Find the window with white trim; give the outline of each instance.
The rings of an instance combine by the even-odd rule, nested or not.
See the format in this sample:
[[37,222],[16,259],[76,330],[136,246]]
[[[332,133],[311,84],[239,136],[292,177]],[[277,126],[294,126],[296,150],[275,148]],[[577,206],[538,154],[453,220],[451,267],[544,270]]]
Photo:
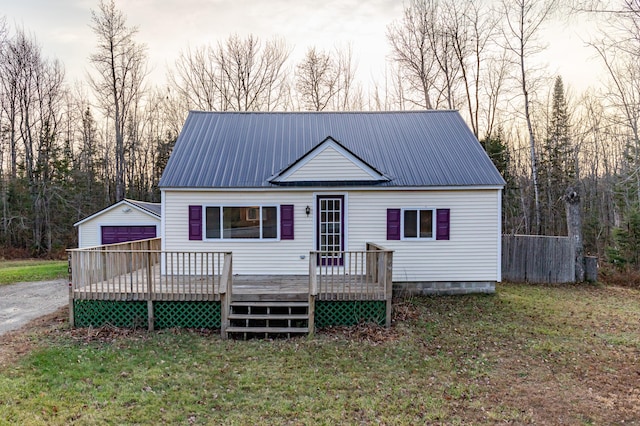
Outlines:
[[402,239],[435,239],[435,209],[411,208],[406,208],[402,210]]
[[205,209],[205,239],[278,239],[278,208],[275,206],[207,206]]

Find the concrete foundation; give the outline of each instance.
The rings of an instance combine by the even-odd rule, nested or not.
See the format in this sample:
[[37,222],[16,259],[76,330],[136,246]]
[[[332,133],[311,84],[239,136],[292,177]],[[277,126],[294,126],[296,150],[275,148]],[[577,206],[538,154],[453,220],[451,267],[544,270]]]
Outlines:
[[495,293],[495,282],[393,282],[393,297],[401,297],[417,295],[449,295],[472,294],[491,294]]

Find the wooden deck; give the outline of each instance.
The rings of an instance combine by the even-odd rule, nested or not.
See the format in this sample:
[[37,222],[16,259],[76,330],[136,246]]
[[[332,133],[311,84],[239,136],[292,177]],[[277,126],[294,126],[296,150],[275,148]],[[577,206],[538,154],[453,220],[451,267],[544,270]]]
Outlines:
[[309,310],[309,332],[313,333],[315,301],[384,301],[386,305],[386,325],[391,323],[392,271],[393,252],[373,243],[366,243],[366,250],[333,252],[323,252],[313,251],[309,253],[309,275],[233,275],[232,252],[160,251],[160,239],[154,239],[81,249],[69,250],[70,284],[69,288],[70,324],[74,324],[74,300],[99,301],[147,301],[149,330],[154,328],[154,303],[159,301],[184,302],[211,301],[220,302],[221,329],[224,335],[234,303],[305,303]]
[[[220,301],[220,285],[215,276],[169,276],[161,275],[157,264],[151,272],[152,279],[150,288],[147,276],[147,270],[143,268],[108,280],[85,286],[77,285],[73,288],[73,299],[100,300],[187,300],[196,301],[211,300]],[[309,298],[309,275],[237,275],[233,276],[231,301],[304,301]],[[368,282],[365,275],[337,275],[321,277],[321,287],[325,291],[318,294],[318,300],[385,300],[385,288],[379,283]]]

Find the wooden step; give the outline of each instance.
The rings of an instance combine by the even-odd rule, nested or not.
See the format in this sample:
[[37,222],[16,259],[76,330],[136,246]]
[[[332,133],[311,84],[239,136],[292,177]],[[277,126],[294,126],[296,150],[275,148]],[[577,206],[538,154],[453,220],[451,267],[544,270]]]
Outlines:
[[290,333],[308,333],[309,331],[308,327],[244,327],[232,326],[226,328],[226,333],[283,333],[281,334]]
[[267,307],[308,307],[310,303],[306,302],[286,302],[280,301],[276,302],[256,301],[234,301],[230,303],[231,307]]
[[238,314],[232,313],[228,315],[228,319],[239,319],[262,320],[309,320],[309,314]]
[[309,305],[308,301],[261,301],[260,300],[232,301],[230,305],[230,311],[227,317],[227,326],[225,330],[226,335],[243,333],[246,339],[248,334],[264,335],[273,334],[309,334]]
[[265,294],[256,293],[248,294],[240,294],[234,293],[232,296],[232,303],[239,302],[255,301],[258,302],[300,302],[308,300],[308,293]]

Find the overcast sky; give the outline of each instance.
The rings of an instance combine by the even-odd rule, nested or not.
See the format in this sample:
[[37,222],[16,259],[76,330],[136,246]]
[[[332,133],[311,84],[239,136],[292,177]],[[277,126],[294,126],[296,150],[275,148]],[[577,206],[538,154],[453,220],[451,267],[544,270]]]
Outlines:
[[[358,75],[364,83],[381,76],[388,47],[385,34],[387,25],[402,17],[403,1],[397,0],[269,0],[116,0],[116,6],[126,14],[128,25],[136,25],[139,29],[137,40],[147,45],[153,82],[164,83],[167,66],[173,64],[180,50],[226,39],[231,34],[236,33],[242,36],[253,34],[264,40],[281,35],[293,50],[292,58],[300,58],[309,46],[327,48],[352,43],[358,64]],[[97,9],[98,0],[0,0],[0,16],[4,15],[11,26],[21,26],[36,37],[46,56],[58,58],[64,63],[68,80],[83,79],[89,66],[88,59],[97,41],[89,26],[91,9]],[[600,65],[585,44],[590,24],[573,22],[570,26],[566,23],[554,23],[545,30],[544,37],[548,43],[547,51],[538,57],[539,64],[548,68],[550,74],[560,74],[568,85],[578,90],[597,85],[601,72]]]

